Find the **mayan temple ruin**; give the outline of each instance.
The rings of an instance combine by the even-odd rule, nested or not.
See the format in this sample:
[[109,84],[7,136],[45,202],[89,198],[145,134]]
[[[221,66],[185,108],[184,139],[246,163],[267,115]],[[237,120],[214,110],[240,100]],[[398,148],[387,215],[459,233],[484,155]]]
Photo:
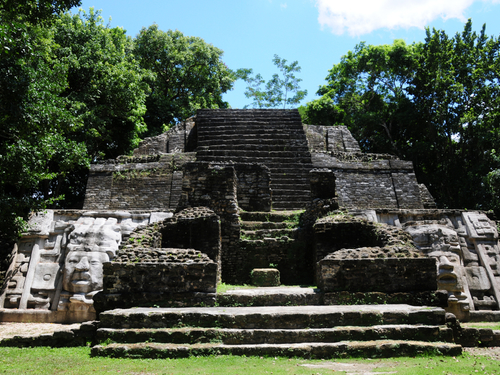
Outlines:
[[[408,324],[394,339],[448,342],[440,347],[442,353],[455,353],[457,346],[486,339],[486,333],[475,330],[473,339],[459,332],[453,321],[500,320],[500,251],[496,226],[486,213],[454,209],[438,209],[425,186],[417,182],[412,163],[387,154],[364,154],[346,126],[303,125],[298,110],[203,110],[163,134],[143,141],[133,154],[91,165],[83,210],[48,210],[32,216],[30,229],[12,249],[11,262],[0,295],[0,321],[25,322],[73,322],[96,321],[97,337],[130,344],[125,334],[110,333],[113,329],[174,327],[179,325],[241,330],[239,342],[234,335],[221,341],[234,345],[244,343],[245,330],[259,329],[316,329],[356,325],[367,329],[363,334],[374,341],[374,325]],[[261,284],[263,294],[248,292],[216,294],[220,282],[228,284]],[[277,286],[304,286],[297,297]],[[254,310],[243,316],[244,309],[274,306],[273,314]],[[295,343],[321,341],[298,333]],[[281,349],[261,349],[250,353],[283,354]],[[109,355],[110,346],[94,349],[94,355]],[[426,325],[435,330],[423,335],[414,326]],[[281,308],[287,318],[276,318],[278,305],[289,305]],[[490,332],[490,340],[500,345],[500,336]],[[300,310],[313,305],[317,316]],[[225,306],[232,315],[209,307]],[[267,316],[266,324],[256,318],[258,314]],[[175,309],[192,309],[190,314]],[[302,355],[299,349],[289,355]]]

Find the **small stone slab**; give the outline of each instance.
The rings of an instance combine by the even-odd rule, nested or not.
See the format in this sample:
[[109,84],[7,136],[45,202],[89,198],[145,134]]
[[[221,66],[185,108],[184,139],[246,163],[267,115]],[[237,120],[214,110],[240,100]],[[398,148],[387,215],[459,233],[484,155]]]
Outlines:
[[251,273],[252,284],[256,286],[263,287],[280,286],[280,273],[278,269],[272,268],[260,268],[258,269],[253,269]]

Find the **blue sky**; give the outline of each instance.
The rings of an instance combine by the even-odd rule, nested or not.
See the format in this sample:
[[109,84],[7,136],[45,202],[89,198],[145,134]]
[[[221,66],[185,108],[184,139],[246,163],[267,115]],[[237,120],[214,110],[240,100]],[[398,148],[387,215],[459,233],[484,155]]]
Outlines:
[[[479,32],[485,22],[487,35],[499,36],[500,32],[500,0],[143,0],[139,1],[125,0],[82,0],[82,7],[85,11],[92,7],[100,11],[106,21],[111,17],[111,27],[123,27],[131,37],[135,37],[141,29],[155,23],[163,30],[177,29],[186,35],[200,37],[224,51],[223,60],[230,69],[252,68],[255,73],[261,73],[267,82],[277,70],[271,61],[275,53],[291,62],[297,60],[302,69],[298,76],[302,79],[301,88],[309,91],[303,103],[315,99],[318,87],[323,84],[330,68],[340,61],[341,56],[354,48],[357,43],[365,41],[369,44],[391,44],[394,39],[403,39],[408,43],[424,40],[426,26],[445,30],[449,36],[463,30],[463,26],[468,18],[472,18],[474,30]],[[252,102],[244,96],[246,84],[240,80],[224,98],[234,108],[240,108]]]

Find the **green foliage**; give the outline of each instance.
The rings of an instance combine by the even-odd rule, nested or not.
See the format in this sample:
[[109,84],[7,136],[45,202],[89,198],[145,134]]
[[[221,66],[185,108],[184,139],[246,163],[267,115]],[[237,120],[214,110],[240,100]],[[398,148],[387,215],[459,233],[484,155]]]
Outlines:
[[[43,209],[61,199],[59,188],[60,182],[64,181],[72,170],[87,167],[89,160],[85,153],[85,145],[75,140],[65,138],[67,129],[72,126],[72,114],[66,110],[66,100],[59,95],[66,85],[65,68],[54,57],[53,51],[57,47],[52,39],[53,34],[50,29],[30,23],[31,16],[20,13],[12,15],[7,11],[13,3],[7,2],[0,13],[0,38],[4,41],[0,56],[0,216],[1,235],[14,235],[24,228],[29,211]],[[36,3],[42,8],[44,2],[40,1]],[[49,20],[36,19],[40,22]],[[27,6],[34,3],[28,1]]]
[[[273,62],[279,70],[281,74],[274,74],[271,79],[265,85],[265,89],[261,90],[261,85],[266,82],[259,73],[252,78],[253,69],[239,69],[236,73],[236,77],[245,81],[248,85],[244,95],[253,100],[252,106],[255,108],[274,108],[281,107],[285,110],[287,106],[293,106],[298,104],[307,94],[307,90],[300,90],[299,82],[303,81],[295,76],[301,69],[296,60],[287,66],[287,60],[281,59],[278,55],[274,55]],[[295,96],[291,96],[294,92]]]
[[164,32],[155,24],[147,28],[143,28],[134,40],[134,53],[140,62],[141,67],[150,71],[154,74],[146,79],[152,91],[146,102],[147,108],[145,119],[148,129],[147,136],[163,133],[168,126],[194,115],[197,109],[204,108],[227,108],[228,104],[222,100],[222,94],[231,89],[235,78],[233,72],[226,66],[222,60],[223,51],[207,43],[202,38],[185,36],[178,30]]
[[149,88],[144,80],[152,76],[149,72],[140,68],[132,53],[132,40],[126,36],[122,28],[112,28],[104,25],[102,17],[91,8],[88,14],[81,9],[78,15],[64,14],[58,19],[54,28],[54,40],[59,46],[55,52],[57,59],[67,68],[67,85],[61,94],[67,101],[67,108],[74,114],[76,127],[70,136],[86,144],[88,154],[92,159],[101,158],[112,158],[129,153],[139,143],[139,134],[147,130],[142,117],[146,111],[145,101]]
[[491,170],[486,177],[487,186],[492,197],[491,208],[495,211],[497,215],[500,215],[500,156],[497,155],[494,148],[491,152],[491,156],[495,162],[493,164],[495,169]]
[[[82,202],[90,162],[100,157],[113,157],[130,152],[139,139],[138,134],[145,129],[142,119],[145,109],[146,85],[143,81],[148,72],[141,70],[130,52],[132,44],[122,29],[105,27],[98,13],[91,9],[89,15],[82,11],[77,15],[64,14],[36,25],[25,20],[21,14],[14,17],[10,14],[0,13],[1,20],[11,20],[0,25],[0,37],[5,41],[0,56],[0,222],[3,233],[13,235],[23,229],[29,212],[52,207],[78,207]],[[63,2],[49,2],[58,9]],[[40,7],[45,2],[36,2]]]
[[328,83],[317,92],[322,97],[309,103],[302,110],[304,122],[329,125],[342,124],[347,125],[364,150],[370,152],[396,154],[400,159],[413,160],[418,180],[426,184],[440,206],[482,209],[490,209],[491,195],[485,182],[486,177],[492,169],[493,161],[490,150],[499,148],[500,61],[498,57],[500,38],[486,36],[485,27],[478,33],[472,31],[472,24],[470,20],[465,26],[463,32],[449,38],[443,31],[427,29],[426,42],[407,45],[399,39],[391,45],[373,46],[360,43],[332,68],[327,78]]
[[17,0],[0,0],[0,13],[2,13],[2,19],[11,21],[17,19],[31,24],[46,23],[52,21],[57,15],[70,9],[73,7],[81,5],[81,0],[25,0],[21,1]]

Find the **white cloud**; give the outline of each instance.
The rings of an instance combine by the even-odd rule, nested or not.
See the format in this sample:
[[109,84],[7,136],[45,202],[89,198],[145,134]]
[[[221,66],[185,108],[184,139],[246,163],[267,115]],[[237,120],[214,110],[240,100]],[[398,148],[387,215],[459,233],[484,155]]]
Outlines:
[[[475,0],[315,0],[319,11],[318,20],[321,26],[325,26],[331,29],[333,33],[340,35],[346,32],[352,36],[356,36],[369,33],[377,29],[384,28],[392,29],[416,27],[423,28],[438,17],[445,19],[457,18],[462,21],[466,21],[465,11]],[[500,0],[482,0],[497,3]]]
[[288,5],[286,4],[288,3],[284,3],[280,4],[280,5],[282,9],[286,9]]

